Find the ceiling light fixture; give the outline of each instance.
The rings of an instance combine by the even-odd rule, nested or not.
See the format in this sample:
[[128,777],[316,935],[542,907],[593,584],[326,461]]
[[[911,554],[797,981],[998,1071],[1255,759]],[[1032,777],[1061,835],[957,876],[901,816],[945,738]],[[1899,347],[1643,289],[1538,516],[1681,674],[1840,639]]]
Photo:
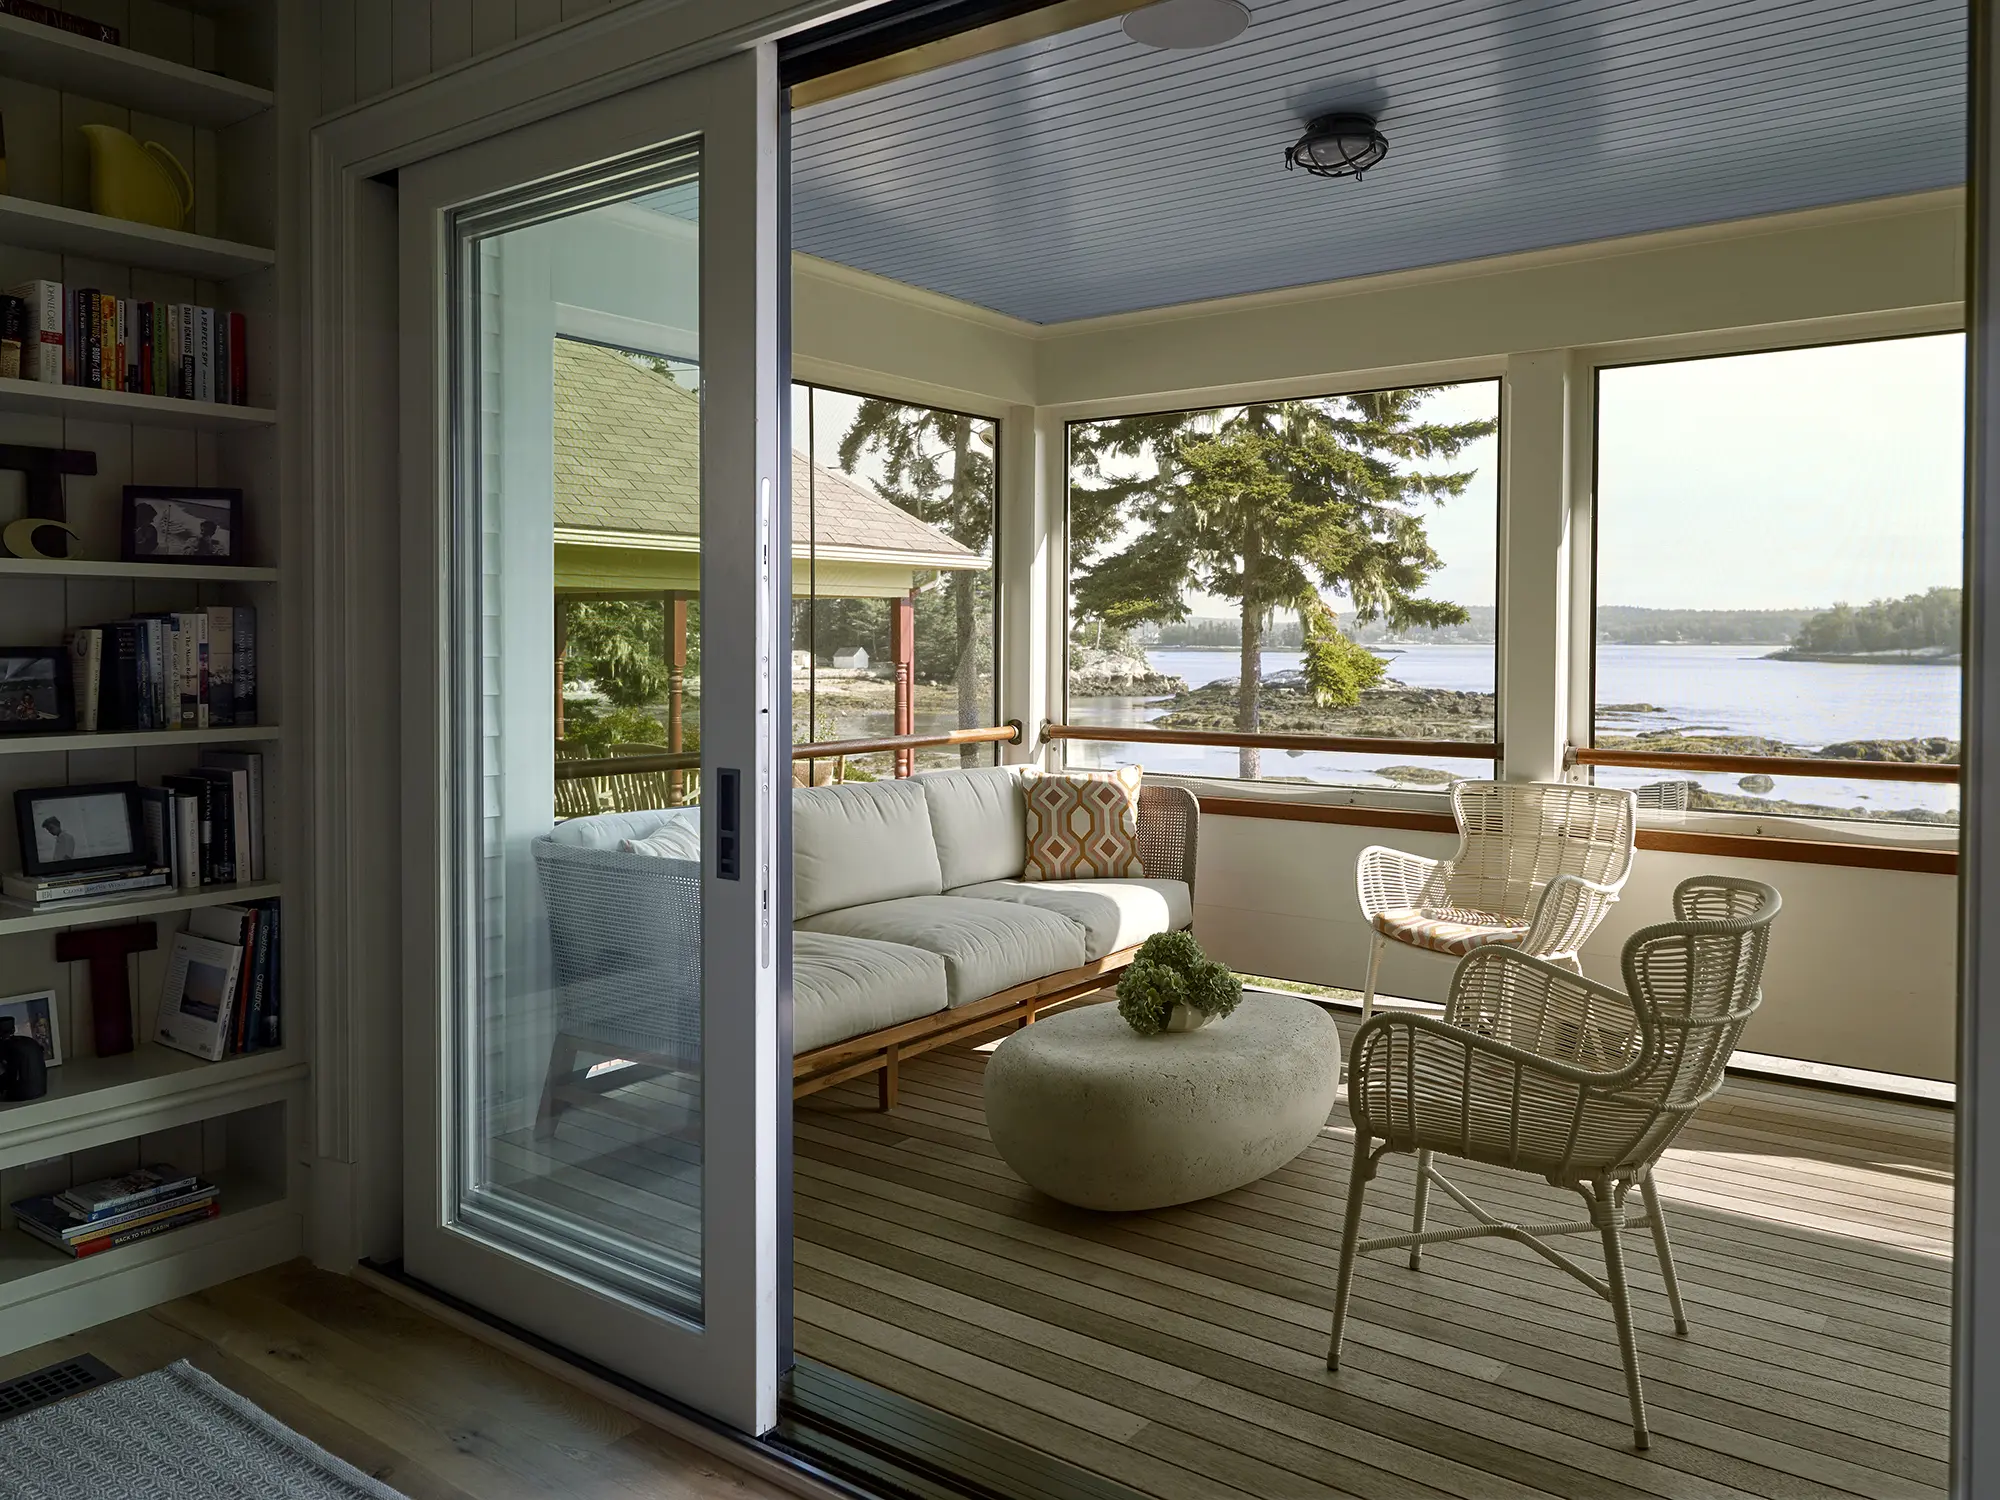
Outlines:
[[1249,26],[1250,12],[1237,0],[1161,0],[1126,14],[1120,24],[1128,38],[1142,45],[1163,50],[1193,50],[1219,46],[1236,38]]
[[1286,169],[1300,167],[1315,175],[1330,178],[1351,177],[1358,179],[1387,156],[1388,146],[1373,117],[1356,113],[1335,113],[1312,118],[1303,136],[1285,152]]

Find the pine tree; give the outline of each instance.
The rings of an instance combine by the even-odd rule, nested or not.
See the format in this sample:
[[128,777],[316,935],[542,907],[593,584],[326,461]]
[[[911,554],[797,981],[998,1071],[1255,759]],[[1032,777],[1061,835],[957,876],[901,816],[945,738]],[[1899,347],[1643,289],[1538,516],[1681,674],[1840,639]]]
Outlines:
[[[1383,617],[1395,628],[1450,626],[1468,618],[1461,606],[1423,597],[1424,584],[1443,564],[1426,534],[1423,502],[1440,503],[1465,491],[1474,472],[1422,473],[1416,461],[1450,459],[1497,428],[1493,419],[1438,424],[1418,419],[1425,390],[1405,389],[1081,423],[1071,429],[1071,597],[1080,616],[1100,618],[1113,628],[1186,619],[1190,590],[1235,600],[1242,621],[1238,729],[1258,730],[1263,636],[1278,609],[1295,609],[1302,619],[1308,685],[1323,704],[1350,704],[1383,673],[1380,661],[1341,633],[1323,589],[1345,595],[1360,622]],[[1261,756],[1248,747],[1240,751],[1240,775],[1256,778]]]

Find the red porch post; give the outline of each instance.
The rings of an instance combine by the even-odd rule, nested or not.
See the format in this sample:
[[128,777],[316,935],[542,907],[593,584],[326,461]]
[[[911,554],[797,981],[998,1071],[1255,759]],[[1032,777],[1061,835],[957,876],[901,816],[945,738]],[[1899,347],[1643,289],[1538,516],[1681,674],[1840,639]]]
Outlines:
[[[891,655],[894,666],[894,734],[902,735],[914,733],[914,593],[890,601],[890,629]],[[895,775],[899,778],[910,776],[914,769],[914,750],[905,748],[895,751]]]
[[[685,677],[688,649],[688,600],[686,594],[674,590],[663,596],[664,653],[668,668],[668,749],[672,752],[682,751],[684,743],[683,712]],[[670,772],[669,805],[678,806],[684,802],[684,773],[677,769]]]

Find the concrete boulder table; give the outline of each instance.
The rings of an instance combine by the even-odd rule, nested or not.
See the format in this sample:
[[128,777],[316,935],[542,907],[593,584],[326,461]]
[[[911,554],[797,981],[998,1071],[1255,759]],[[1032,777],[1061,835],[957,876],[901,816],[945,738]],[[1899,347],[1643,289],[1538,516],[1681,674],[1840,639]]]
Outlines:
[[1342,1058],[1338,1032],[1330,1016],[1305,1000],[1250,993],[1232,1015],[1190,1032],[1140,1036],[1106,1003],[1060,1013],[1013,1033],[993,1052],[984,1075],[985,1115],[998,1153],[1024,1180],[1055,1199],[1092,1210],[1135,1211],[1194,1201],[1245,1185],[1277,1169],[1313,1143],[1335,1104]]

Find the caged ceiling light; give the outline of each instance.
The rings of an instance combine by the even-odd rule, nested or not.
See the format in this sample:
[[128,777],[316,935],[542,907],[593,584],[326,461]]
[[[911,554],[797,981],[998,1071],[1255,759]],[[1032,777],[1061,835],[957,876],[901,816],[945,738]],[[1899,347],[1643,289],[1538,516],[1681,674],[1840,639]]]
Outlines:
[[1388,144],[1371,116],[1354,113],[1335,113],[1312,118],[1303,136],[1284,153],[1287,171],[1297,166],[1324,178],[1352,177],[1358,180],[1387,156]]

